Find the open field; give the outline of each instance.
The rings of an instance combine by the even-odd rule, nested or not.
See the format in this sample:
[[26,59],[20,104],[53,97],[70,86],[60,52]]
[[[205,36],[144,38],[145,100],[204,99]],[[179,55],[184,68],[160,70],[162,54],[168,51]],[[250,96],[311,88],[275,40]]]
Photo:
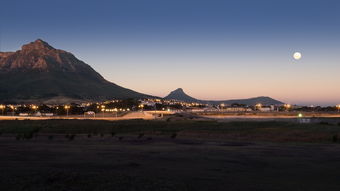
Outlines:
[[143,190],[149,191],[156,190],[312,190],[340,190],[340,184],[338,178],[340,174],[340,125],[326,122],[305,124],[277,121],[247,121],[229,122],[205,121],[176,121],[140,120],[118,121],[83,120],[42,120],[36,121],[30,120],[18,121],[0,121],[0,190]]
[[326,143],[337,142],[338,136],[340,141],[340,124],[337,120],[331,119],[322,119],[317,123],[301,124],[289,121],[245,121],[221,122],[212,120],[204,121],[187,120],[179,121],[149,120],[135,120],[117,121],[95,120],[22,120],[0,121],[0,133],[2,137],[7,136],[11,136],[21,138],[33,138],[44,135],[52,136],[56,134],[71,135],[114,135],[116,136],[147,134],[151,136],[160,136],[169,137],[175,135],[178,137],[194,139],[229,140],[242,141],[257,141],[280,142],[297,142],[320,143]]
[[70,115],[40,116],[33,116],[35,115],[26,116],[10,115],[0,116],[0,120],[38,120],[61,119],[67,119],[90,120],[107,120],[114,121],[121,120],[142,119],[147,120],[158,119],[164,116],[180,114],[193,115],[208,119],[219,119],[231,121],[236,120],[275,120],[296,119],[298,118],[298,114],[302,114],[304,118],[340,118],[340,112],[188,112],[168,111],[158,110],[156,111],[135,111],[115,113],[97,113],[95,116],[91,115]]
[[35,115],[26,116],[10,115],[0,116],[0,120],[41,120],[60,119],[68,119],[89,120],[109,120],[111,121],[124,120],[139,119],[150,120],[158,118],[157,116],[167,115],[174,114],[174,112],[168,111],[130,111],[132,112],[114,113],[97,113],[97,115],[63,115],[57,116],[59,115],[51,116],[33,116]]
[[288,119],[291,118],[297,118],[299,114],[302,114],[304,118],[305,117],[311,118],[315,117],[326,118],[340,118],[340,113],[338,112],[301,112],[292,111],[288,112],[200,112],[196,113],[198,114],[205,117],[216,118],[242,118],[240,119],[249,118],[278,118]]

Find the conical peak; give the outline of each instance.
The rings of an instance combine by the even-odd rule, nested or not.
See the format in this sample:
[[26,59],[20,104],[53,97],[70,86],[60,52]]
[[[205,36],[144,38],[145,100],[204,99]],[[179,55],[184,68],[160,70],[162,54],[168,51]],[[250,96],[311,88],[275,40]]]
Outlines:
[[22,46],[22,50],[48,50],[52,50],[55,49],[46,42],[40,39],[37,39],[37,40],[28,44]]
[[177,89],[172,92],[183,92],[185,91],[181,88],[177,88]]

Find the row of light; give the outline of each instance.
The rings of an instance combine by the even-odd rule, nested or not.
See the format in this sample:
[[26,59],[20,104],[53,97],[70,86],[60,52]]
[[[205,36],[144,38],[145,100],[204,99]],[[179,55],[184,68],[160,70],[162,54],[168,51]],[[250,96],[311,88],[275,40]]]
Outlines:
[[[104,108],[105,112],[106,110],[111,111],[118,111],[118,109],[117,108],[111,109],[106,109],[105,111],[105,105],[101,105],[102,111]],[[290,104],[284,104],[284,106],[287,110],[288,109],[292,107]],[[33,110],[37,110],[39,107],[35,105],[31,105],[31,107]],[[263,104],[259,103],[255,105],[257,108],[261,108]],[[65,105],[64,108],[65,109],[67,110],[71,108],[71,106],[67,105]],[[2,109],[2,110],[6,108],[6,105],[0,105],[0,109]],[[337,106],[336,104],[336,108],[340,110],[340,104],[338,104]],[[138,106],[140,108],[144,108],[144,105],[142,104]],[[14,109],[16,108],[12,105],[8,106],[12,109]],[[220,105],[223,107],[226,105],[222,104]],[[121,111],[125,109],[119,109]],[[129,111],[129,109],[127,109],[125,110]],[[59,109],[59,107],[56,108]]]
[[104,112],[104,111],[107,112],[112,112],[125,111],[130,111],[130,109],[129,108],[125,109],[119,108],[121,109],[116,108],[112,109],[106,109],[102,108],[101,111]]

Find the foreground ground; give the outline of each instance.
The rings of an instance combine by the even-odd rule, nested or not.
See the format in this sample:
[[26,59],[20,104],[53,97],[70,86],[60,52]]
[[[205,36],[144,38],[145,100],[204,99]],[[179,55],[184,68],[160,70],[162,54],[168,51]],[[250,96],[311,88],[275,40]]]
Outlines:
[[340,184],[338,178],[340,174],[340,147],[337,136],[340,132],[340,125],[322,122],[317,124],[300,124],[284,122],[243,122],[221,123],[210,121],[189,121],[177,122],[155,121],[124,121],[118,122],[96,121],[76,121],[50,120],[48,121],[0,121],[0,190],[154,190],[334,190],[340,190]]

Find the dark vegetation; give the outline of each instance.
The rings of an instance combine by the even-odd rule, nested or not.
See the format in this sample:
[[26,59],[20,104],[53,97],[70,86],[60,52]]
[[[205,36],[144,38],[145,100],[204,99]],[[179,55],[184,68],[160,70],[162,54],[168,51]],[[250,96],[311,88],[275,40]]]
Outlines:
[[260,121],[221,122],[211,121],[145,121],[141,120],[119,121],[79,120],[55,120],[37,121],[29,120],[23,121],[0,121],[0,190],[50,191],[65,190],[100,191],[104,190],[125,191],[147,191],[170,190],[182,191],[231,190],[274,190],[278,191],[295,190],[340,190],[339,175],[340,159],[340,142],[339,138],[340,126],[335,122],[326,121],[308,124],[302,124],[290,122]]
[[[340,125],[325,122],[306,124],[302,124],[290,122],[277,122],[273,121],[261,122],[257,121],[241,122],[227,122],[205,121],[148,121],[140,120],[118,121],[80,120],[56,120],[34,121],[26,120],[22,121],[16,120],[14,121],[0,121],[0,134],[13,134],[19,140],[27,140],[31,139],[38,134],[44,134],[50,136],[54,134],[64,134],[66,139],[70,140],[74,140],[77,134],[83,134],[89,138],[93,136],[106,137],[110,137],[119,136],[119,140],[123,140],[123,135],[134,135],[138,138],[151,135],[164,136],[170,138],[183,137],[207,139],[253,141],[286,142],[338,142],[338,136],[340,133]],[[54,138],[48,138],[51,140]]]

